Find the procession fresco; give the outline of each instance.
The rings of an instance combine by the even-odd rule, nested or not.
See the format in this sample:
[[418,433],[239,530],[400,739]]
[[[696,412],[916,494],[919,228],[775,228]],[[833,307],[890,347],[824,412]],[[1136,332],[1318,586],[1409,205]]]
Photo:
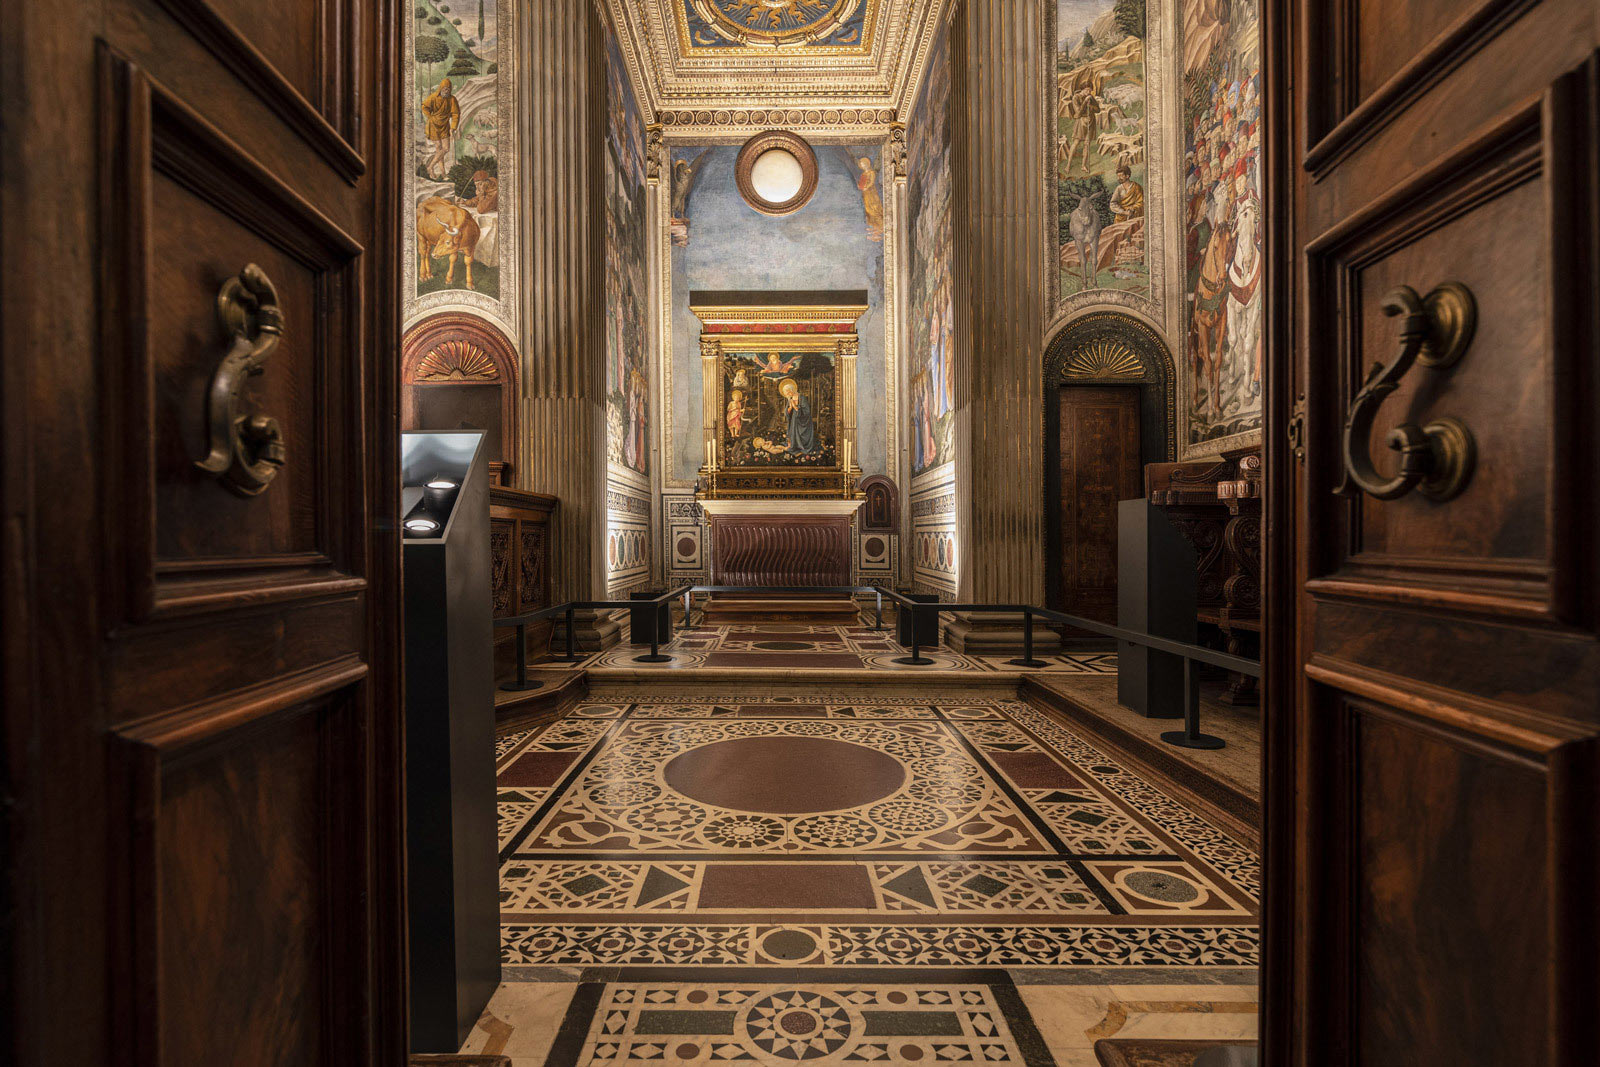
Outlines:
[[1059,295],[1063,299],[1079,292],[1105,288],[1146,295],[1151,290],[1146,219],[1147,160],[1145,0],[1057,0],[1056,153]]
[[910,236],[909,279],[910,305],[908,309],[911,456],[913,476],[951,461],[953,457],[954,357],[953,229],[951,219],[951,142],[950,99],[951,75],[947,34],[940,34],[930,56],[926,81],[907,125],[908,177],[906,191]]
[[1187,451],[1224,447],[1227,439],[1260,431],[1262,419],[1263,294],[1263,235],[1261,155],[1261,56],[1258,0],[1184,0],[1182,33],[1183,117],[1186,142],[1184,191],[1186,287],[1184,342],[1189,375]]
[[502,226],[499,158],[501,133],[497,0],[413,0],[411,48],[414,61],[411,115],[412,130],[416,296],[455,290],[472,292],[498,301],[501,297]]
[[629,83],[615,35],[608,29],[606,37],[608,122],[604,157],[606,230],[605,252],[607,437],[609,462],[644,475],[649,471],[649,399],[647,338],[646,203],[644,124]]

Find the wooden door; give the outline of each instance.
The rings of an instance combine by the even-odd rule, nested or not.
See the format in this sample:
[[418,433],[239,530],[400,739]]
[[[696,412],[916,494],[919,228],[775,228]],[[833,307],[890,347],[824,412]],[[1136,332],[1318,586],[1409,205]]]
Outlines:
[[379,0],[58,0],[7,5],[0,29],[4,108],[0,205],[7,270],[0,305],[4,526],[5,905],[11,931],[0,1059],[21,1064],[280,1065],[399,1063],[404,1054],[398,602],[394,131],[396,9]]
[[1110,624],[1117,622],[1117,502],[1141,496],[1139,386],[1062,386],[1059,400],[1060,512],[1060,604],[1063,611]]
[[[1269,581],[1278,625],[1268,626],[1266,1063],[1587,1064],[1600,1060],[1600,1019],[1593,975],[1600,939],[1593,889],[1600,866],[1597,790],[1600,683],[1596,572],[1600,273],[1600,65],[1594,0],[1288,0],[1267,5],[1270,188],[1274,191],[1273,394],[1269,402]],[[1414,446],[1408,478],[1390,441]]]

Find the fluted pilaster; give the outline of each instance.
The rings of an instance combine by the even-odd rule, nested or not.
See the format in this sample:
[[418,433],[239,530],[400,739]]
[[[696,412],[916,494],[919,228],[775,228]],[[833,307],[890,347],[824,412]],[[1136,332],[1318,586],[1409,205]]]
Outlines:
[[526,269],[523,293],[523,383],[526,432],[520,457],[527,487],[560,497],[553,563],[556,599],[600,597],[605,591],[604,232],[603,214],[604,88],[603,32],[593,0],[544,0],[523,7],[521,120],[523,216],[521,222]]
[[1043,22],[1045,0],[966,0],[952,33],[956,158],[955,195],[959,320],[964,315],[962,354],[965,365],[956,386],[957,494],[961,513],[959,598],[973,602],[1044,602],[1041,336],[1045,299],[1041,284],[1047,232],[1042,179],[1045,65]]

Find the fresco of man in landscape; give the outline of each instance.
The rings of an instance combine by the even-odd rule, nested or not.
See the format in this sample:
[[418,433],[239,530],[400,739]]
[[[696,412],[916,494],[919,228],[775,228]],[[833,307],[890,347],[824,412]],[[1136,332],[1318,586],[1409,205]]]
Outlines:
[[499,108],[497,0],[415,0],[413,5],[414,107],[411,118],[415,151],[415,235],[417,255],[417,296],[457,288],[500,299],[498,162]]
[[615,34],[606,34],[608,127],[605,146],[607,412],[609,461],[644,475],[649,471],[648,429],[649,415],[647,346],[644,130],[642,118],[628,81]]
[[1146,182],[1145,0],[1056,0],[1057,66],[1056,165],[1058,187],[1059,291],[1062,298],[1093,289],[1113,289],[1136,293],[1149,293],[1144,190]]
[[916,104],[917,114],[909,125],[907,207],[911,238],[910,269],[910,356],[912,470],[914,475],[951,461],[953,457],[953,294],[953,232],[951,220],[950,121],[950,71],[946,39],[941,37],[930,57],[926,82]]
[[1187,287],[1185,338],[1189,369],[1189,446],[1194,446],[1261,428],[1262,292],[1263,247],[1261,185],[1260,39],[1257,0],[1184,0],[1184,120],[1188,166],[1184,186]]

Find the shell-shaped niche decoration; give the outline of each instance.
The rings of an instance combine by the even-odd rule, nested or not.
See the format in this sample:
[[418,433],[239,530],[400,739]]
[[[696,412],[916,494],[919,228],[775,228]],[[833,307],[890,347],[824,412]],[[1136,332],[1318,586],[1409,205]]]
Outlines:
[[498,371],[492,359],[482,348],[466,340],[448,340],[429,351],[417,365],[415,380],[419,382],[470,381],[492,381],[498,379]]
[[1138,379],[1144,377],[1145,369],[1138,355],[1124,343],[1110,339],[1095,339],[1069,353],[1064,363],[1063,378],[1075,380]]

